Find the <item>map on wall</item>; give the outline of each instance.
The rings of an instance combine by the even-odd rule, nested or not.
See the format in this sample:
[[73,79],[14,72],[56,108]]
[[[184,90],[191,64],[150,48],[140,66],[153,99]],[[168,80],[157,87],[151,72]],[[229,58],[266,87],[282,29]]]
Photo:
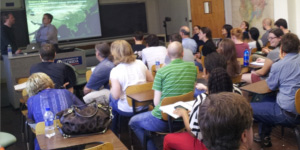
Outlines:
[[237,1],[232,1],[232,23],[233,27],[239,27],[242,21],[246,21],[250,23],[250,27],[257,27],[260,31],[261,36],[264,32],[262,28],[262,23],[263,19],[268,18],[274,19],[274,1],[272,0],[238,0],[240,1],[235,0]]

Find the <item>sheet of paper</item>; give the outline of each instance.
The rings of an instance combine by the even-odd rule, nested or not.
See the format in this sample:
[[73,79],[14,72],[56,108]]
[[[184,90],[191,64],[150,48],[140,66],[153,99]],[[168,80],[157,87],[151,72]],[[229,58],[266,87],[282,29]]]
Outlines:
[[21,91],[26,88],[26,82],[23,82],[25,83],[15,85],[14,88],[16,91]]
[[253,62],[249,64],[260,66],[263,66],[264,64],[265,63]]
[[193,101],[184,102],[180,101],[173,104],[168,105],[164,106],[161,106],[160,109],[162,111],[165,113],[166,113],[176,119],[180,117],[179,116],[173,113],[175,109],[176,106],[181,106],[189,110],[190,112],[192,109],[192,107],[195,101],[196,100],[191,100]]

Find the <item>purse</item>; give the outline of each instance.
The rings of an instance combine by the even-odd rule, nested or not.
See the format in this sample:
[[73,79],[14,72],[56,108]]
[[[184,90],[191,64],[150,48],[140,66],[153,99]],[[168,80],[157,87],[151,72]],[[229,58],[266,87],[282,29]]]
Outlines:
[[92,102],[87,104],[81,105],[72,105],[72,107],[58,113],[55,115],[59,118],[61,125],[62,123],[62,127],[58,127],[60,131],[64,137],[70,137],[88,134],[101,133],[105,133],[110,124],[112,120],[112,110],[110,106],[106,104],[96,103],[96,101],[92,101]]

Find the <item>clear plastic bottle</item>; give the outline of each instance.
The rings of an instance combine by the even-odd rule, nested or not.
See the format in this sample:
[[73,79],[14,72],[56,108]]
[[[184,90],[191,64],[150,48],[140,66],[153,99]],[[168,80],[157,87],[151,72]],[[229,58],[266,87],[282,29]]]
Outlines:
[[8,55],[8,57],[12,57],[12,49],[11,45],[8,45],[7,49]]
[[54,116],[52,112],[51,113],[50,108],[46,108],[46,112],[44,113],[45,129],[45,136],[49,138],[50,138],[55,135],[54,125],[53,120],[54,122]]
[[249,51],[246,49],[245,48],[244,55],[244,66],[248,66],[249,64]]
[[159,59],[156,59],[155,64],[156,70],[157,72],[160,68],[160,63]]

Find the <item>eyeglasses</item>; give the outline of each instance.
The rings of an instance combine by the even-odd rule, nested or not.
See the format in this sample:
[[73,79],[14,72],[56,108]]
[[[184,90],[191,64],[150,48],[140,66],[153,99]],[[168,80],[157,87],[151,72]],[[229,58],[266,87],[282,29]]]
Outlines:
[[268,39],[269,41],[274,39],[278,37],[268,37]]

